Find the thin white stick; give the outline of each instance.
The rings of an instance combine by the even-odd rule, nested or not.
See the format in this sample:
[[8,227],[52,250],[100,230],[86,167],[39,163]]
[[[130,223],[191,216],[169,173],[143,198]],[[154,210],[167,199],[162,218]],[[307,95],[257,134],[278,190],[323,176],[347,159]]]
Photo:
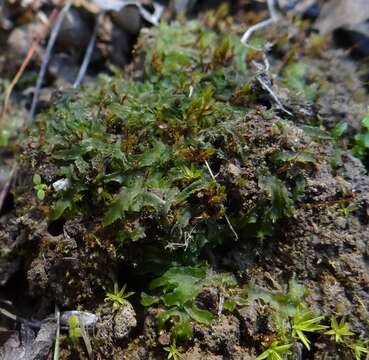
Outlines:
[[262,88],[268,92],[272,97],[273,99],[277,104],[279,108],[287,114],[291,116],[293,116],[293,114],[289,111],[286,109],[277,96],[264,80],[262,78],[259,74],[256,78],[260,84]]
[[40,329],[41,325],[41,322],[39,321],[27,320],[14,314],[10,312],[4,308],[0,307],[0,315],[2,315],[14,321],[25,325],[33,329]]
[[214,174],[213,173],[207,160],[205,160],[205,163],[209,172],[211,176],[214,181],[214,182],[218,182],[217,181]]
[[218,313],[218,317],[220,317],[223,311],[224,307],[224,301],[225,299],[223,294],[221,292],[219,296],[218,310],[217,315]]
[[64,20],[64,19],[72,4],[71,2],[68,2],[63,8],[59,14],[54,26],[50,35],[49,41],[47,45],[45,56],[41,65],[35,89],[33,96],[31,108],[30,113],[30,118],[33,119],[35,115],[37,104],[38,99],[41,88],[46,72],[51,55],[52,51]]
[[241,39],[241,42],[246,46],[251,36],[257,31],[268,26],[273,23],[277,21],[279,17],[276,9],[276,5],[275,4],[276,0],[267,0],[268,9],[271,17],[258,23],[254,25],[247,29],[247,30],[244,34]]
[[273,19],[272,18],[268,18],[268,19],[262,21],[254,25],[247,29],[247,30],[244,34],[241,39],[241,42],[245,45],[247,45],[248,41],[254,32],[255,32],[263,28],[268,26],[273,23]]
[[94,29],[93,30],[84,58],[77,77],[73,85],[73,89],[79,87],[82,82],[84,78],[90,62],[94,47],[95,47],[96,39],[97,32],[100,18],[102,13],[100,13],[95,21]]
[[94,357],[91,342],[86,330],[84,322],[82,318],[83,317],[78,317],[80,330],[81,334],[85,344],[89,359],[92,360],[94,359]]
[[278,14],[276,8],[276,0],[267,0],[268,9],[270,13],[272,19],[275,21],[278,19]]
[[53,360],[59,360],[60,356],[60,311],[57,305],[55,305],[55,309],[56,325],[56,333],[54,351]]

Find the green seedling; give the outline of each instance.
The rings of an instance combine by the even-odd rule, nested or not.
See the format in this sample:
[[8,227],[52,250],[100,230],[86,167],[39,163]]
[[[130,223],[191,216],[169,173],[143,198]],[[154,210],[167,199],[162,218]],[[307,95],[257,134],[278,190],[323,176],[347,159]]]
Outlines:
[[203,174],[201,170],[197,169],[193,166],[187,167],[188,166],[183,166],[181,170],[182,174],[183,174],[182,176],[183,180],[185,180],[189,182],[192,182],[199,179],[203,176]]
[[69,338],[74,346],[76,346],[79,344],[79,340],[82,336],[78,317],[75,315],[71,315],[68,320],[69,330]]
[[330,160],[331,165],[333,168],[337,168],[341,167],[343,163],[342,160],[342,156],[343,152],[341,148],[339,146],[339,140],[347,130],[348,126],[349,125],[345,122],[339,122],[330,132],[332,139],[333,153]]
[[366,356],[369,354],[368,342],[369,342],[368,340],[358,340],[354,343],[349,345],[355,357],[355,360],[361,360]]
[[167,359],[180,360],[182,357],[181,352],[181,348],[176,346],[176,340],[174,339],[171,345],[167,347],[164,347],[164,350],[169,353],[168,354]]
[[320,322],[325,318],[322,316],[316,316],[313,312],[306,308],[299,306],[295,315],[291,318],[292,336],[293,338],[298,339],[303,343],[308,350],[310,350],[310,341],[307,337],[305,333],[308,332],[313,333],[320,332],[328,327],[320,324]]
[[121,287],[123,288],[119,289],[118,283],[114,283],[114,287],[113,292],[108,292],[106,295],[105,301],[109,301],[113,303],[112,307],[114,311],[118,310],[120,306],[125,305],[123,304],[129,303],[127,299],[128,298],[134,294],[134,292],[125,292],[126,286],[126,284]]
[[346,201],[342,200],[340,200],[339,203],[340,208],[338,210],[342,215],[346,217],[352,213],[358,210],[358,207],[354,206],[352,206],[348,205]]
[[36,192],[37,197],[40,201],[44,200],[46,192],[48,188],[48,187],[46,184],[42,183],[41,177],[39,174],[35,174],[33,177],[34,188]]
[[354,138],[355,144],[353,148],[353,153],[356,157],[363,158],[369,148],[369,109],[368,107],[368,112],[363,119],[361,124],[362,126],[360,133],[356,134]]
[[258,356],[255,360],[265,360],[263,359],[270,360],[282,360],[286,358],[286,356],[290,355],[291,354],[290,349],[293,345],[294,344],[284,344],[280,345],[278,341],[274,341],[263,353]]
[[332,316],[331,321],[331,329],[325,332],[326,335],[332,335],[332,337],[335,341],[337,343],[343,343],[345,339],[345,337],[354,335],[354,333],[350,331],[349,325],[346,323],[344,318],[343,316],[339,322],[338,323],[336,316]]

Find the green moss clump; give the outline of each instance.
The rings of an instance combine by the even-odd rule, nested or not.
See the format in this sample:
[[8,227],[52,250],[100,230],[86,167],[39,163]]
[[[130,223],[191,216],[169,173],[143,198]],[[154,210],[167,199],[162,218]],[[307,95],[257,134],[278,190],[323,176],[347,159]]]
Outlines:
[[[32,139],[38,142],[37,154],[32,161],[36,167],[58,169],[49,175],[50,183],[61,179],[65,187],[48,193],[45,201],[52,208],[50,215],[52,219],[82,217],[93,235],[103,246],[110,247],[112,243],[129,263],[134,263],[153,270],[153,263],[164,265],[172,262],[187,264],[196,262],[205,248],[211,248],[236,238],[234,227],[239,239],[270,236],[278,222],[293,215],[293,209],[307,164],[313,161],[312,155],[295,155],[299,145],[286,145],[287,123],[254,102],[256,97],[246,66],[246,50],[236,36],[205,29],[200,22],[193,21],[184,23],[163,24],[141,39],[141,45],[136,51],[144,57],[142,81],[119,78],[102,78],[99,85],[67,96],[55,107],[38,117]],[[288,153],[289,160],[273,159],[281,148]]]

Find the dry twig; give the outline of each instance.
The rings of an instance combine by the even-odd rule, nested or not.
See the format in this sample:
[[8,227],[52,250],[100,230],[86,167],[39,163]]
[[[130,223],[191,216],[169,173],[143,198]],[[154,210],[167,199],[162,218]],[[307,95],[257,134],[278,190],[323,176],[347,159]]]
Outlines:
[[33,56],[33,55],[41,41],[45,38],[49,31],[51,26],[55,19],[58,13],[58,9],[54,9],[51,14],[46,25],[45,26],[44,30],[40,36],[36,38],[28,51],[27,55],[18,71],[10,84],[7,89],[5,93],[3,105],[0,115],[0,129],[2,128],[3,124],[2,125],[3,120],[8,108],[11,94],[15,86],[23,74],[25,70]]

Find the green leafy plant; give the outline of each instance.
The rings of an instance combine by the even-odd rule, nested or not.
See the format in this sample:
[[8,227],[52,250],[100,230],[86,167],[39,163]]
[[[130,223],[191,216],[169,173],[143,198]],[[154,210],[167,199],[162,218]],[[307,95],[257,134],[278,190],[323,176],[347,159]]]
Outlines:
[[206,278],[206,266],[188,267],[172,267],[160,277],[152,281],[149,286],[150,290],[160,290],[163,294],[158,296],[152,296],[142,293],[141,298],[141,304],[145,306],[149,306],[156,303],[163,304],[164,310],[158,315],[158,326],[162,327],[171,319],[174,324],[172,331],[174,338],[188,339],[192,337],[192,328],[189,321],[194,321],[205,324],[208,324],[217,317],[208,311],[199,309],[195,303],[197,297],[203,288]]
[[369,109],[368,107],[368,112],[363,119],[361,123],[362,127],[360,133],[356,134],[354,138],[354,146],[352,150],[354,155],[357,157],[362,158],[366,153],[369,148]]
[[182,357],[181,352],[181,348],[176,346],[176,339],[174,339],[171,345],[167,347],[164,347],[164,350],[169,353],[168,354],[167,359],[180,360]]
[[68,320],[69,330],[69,339],[71,340],[72,344],[76,346],[79,344],[79,340],[82,336],[78,317],[75,315],[71,315]]
[[343,149],[340,145],[340,140],[348,128],[348,123],[344,122],[339,122],[336,126],[329,131],[323,127],[311,126],[304,126],[303,128],[305,133],[309,136],[315,141],[319,142],[328,141],[332,146],[332,152],[329,158],[331,165],[334,169],[342,166],[342,161]]
[[290,350],[293,345],[294,344],[281,344],[280,345],[278,341],[273,341],[267,348],[263,353],[258,356],[257,356],[255,360],[265,360],[263,359],[272,360],[282,360],[286,358],[286,356],[290,355],[291,354]]
[[307,332],[311,333],[320,332],[328,327],[320,324],[324,317],[322,316],[317,316],[311,311],[303,306],[299,306],[295,315],[291,318],[292,336],[293,338],[298,339],[303,343],[308,350],[310,350],[310,342],[305,333]]
[[42,183],[41,177],[39,174],[35,174],[33,177],[34,188],[36,192],[37,198],[42,201],[45,197],[46,191],[48,188],[48,187],[46,184]]
[[243,288],[238,295],[237,301],[240,305],[244,305],[257,299],[261,299],[275,307],[280,315],[285,318],[292,317],[296,315],[300,306],[303,304],[304,298],[307,294],[307,290],[306,287],[300,284],[292,277],[288,283],[288,288],[286,292],[276,292],[270,291],[256,285],[252,282]]
[[344,134],[347,131],[348,127],[348,123],[344,122],[339,122],[336,126],[329,131],[326,129],[321,127],[315,126],[311,126],[307,125],[303,126],[303,129],[306,134],[311,137],[314,141],[318,141],[318,142],[327,140],[331,141],[335,144]]
[[344,122],[339,122],[332,130],[331,128],[330,134],[333,140],[338,141],[348,129],[348,123]]
[[123,288],[119,289],[118,283],[114,283],[114,287],[113,292],[108,292],[106,295],[105,301],[109,301],[113,303],[112,307],[114,311],[118,310],[120,306],[121,306],[128,302],[127,298],[128,298],[134,294],[134,292],[125,292],[126,288],[126,284],[121,287]]
[[354,333],[350,331],[349,325],[346,323],[344,317],[342,317],[338,323],[336,316],[332,316],[331,321],[331,329],[325,332],[326,335],[332,335],[332,337],[335,341],[337,343],[343,343],[345,339],[345,337],[354,335]]
[[362,340],[360,339],[355,342],[349,345],[355,357],[355,360],[362,360],[363,356],[365,357],[368,353],[369,354],[368,342],[369,342],[368,340]]
[[332,138],[333,153],[330,159],[331,166],[335,169],[341,167],[343,163],[342,162],[342,158],[343,152],[342,148],[340,148],[339,144],[339,140],[347,130],[348,126],[349,125],[345,122],[339,122],[332,130],[331,128],[330,134]]
[[327,130],[320,126],[314,126],[307,125],[303,126],[304,133],[309,136],[312,140],[319,142],[325,141],[327,140],[331,141],[333,138],[331,134]]
[[293,201],[285,184],[276,176],[266,173],[268,174],[259,174],[258,179],[258,184],[261,191],[260,194],[260,200],[257,205],[247,214],[247,225],[253,224],[255,226],[257,237],[263,240],[265,236],[272,235],[276,223],[283,218],[287,218],[293,216]]
[[292,201],[289,196],[286,187],[281,180],[274,176],[267,176],[261,175],[259,178],[259,185],[262,190],[266,193],[270,201],[270,205],[268,211],[264,212],[264,216],[269,217],[274,224],[279,218],[280,219],[284,217],[289,217],[293,215]]

